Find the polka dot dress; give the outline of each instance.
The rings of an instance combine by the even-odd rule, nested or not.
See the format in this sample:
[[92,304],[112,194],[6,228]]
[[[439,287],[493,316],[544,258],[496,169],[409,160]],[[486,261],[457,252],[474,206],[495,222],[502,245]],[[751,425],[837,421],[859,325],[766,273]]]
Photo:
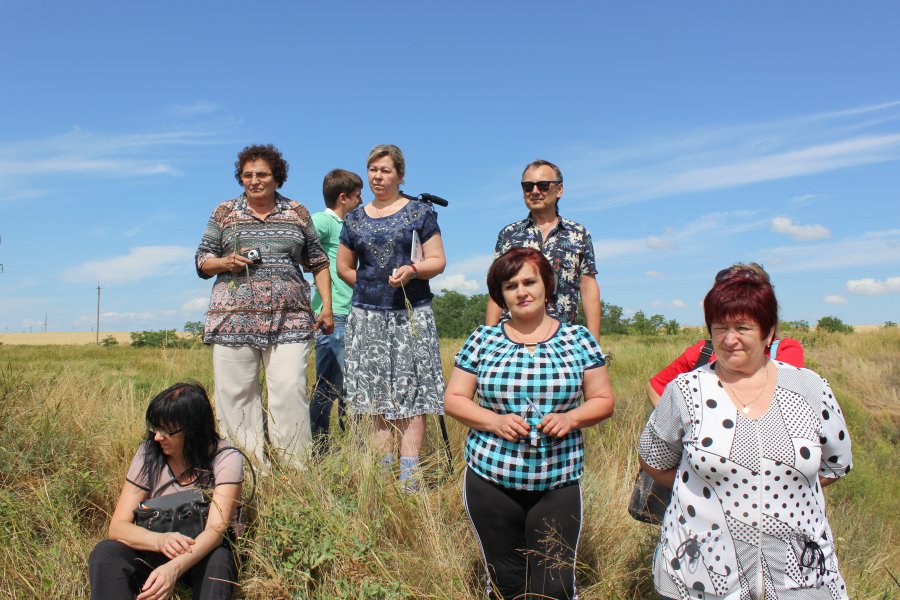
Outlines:
[[824,496],[817,477],[837,478],[851,469],[851,446],[845,420],[827,382],[814,372],[777,362],[777,383],[770,409],[757,419],[747,419],[737,410],[716,376],[714,363],[682,375],[669,385],[641,435],[638,453],[649,466],[664,470],[678,468],[671,503],[666,513],[654,562],[656,589],[665,597],[706,600],[761,600],[765,589],[765,600],[838,600],[848,598],[835,553],[833,537],[825,515]]

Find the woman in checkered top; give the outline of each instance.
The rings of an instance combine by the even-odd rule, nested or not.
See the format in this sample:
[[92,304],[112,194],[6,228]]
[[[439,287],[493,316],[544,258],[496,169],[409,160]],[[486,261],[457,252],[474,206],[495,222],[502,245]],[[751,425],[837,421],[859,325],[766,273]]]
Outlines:
[[467,438],[463,499],[483,554],[488,577],[487,592],[490,598],[530,597],[575,599],[575,560],[581,525],[582,503],[579,481],[583,471],[583,429],[612,416],[614,401],[602,350],[585,327],[561,322],[547,315],[546,308],[555,296],[555,276],[546,258],[537,250],[516,247],[499,257],[489,269],[487,281],[490,297],[509,312],[510,318],[494,326],[480,326],[461,348],[444,397],[445,412],[471,428]]

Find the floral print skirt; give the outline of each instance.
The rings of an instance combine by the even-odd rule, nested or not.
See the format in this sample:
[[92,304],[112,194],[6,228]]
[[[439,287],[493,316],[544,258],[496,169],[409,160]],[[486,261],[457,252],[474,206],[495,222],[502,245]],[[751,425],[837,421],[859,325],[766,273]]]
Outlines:
[[444,383],[439,350],[439,343],[433,311],[429,304],[413,308],[411,321],[406,310],[375,310],[352,307],[345,330],[345,386],[347,407],[352,413],[379,415],[390,421],[425,414],[443,414]]

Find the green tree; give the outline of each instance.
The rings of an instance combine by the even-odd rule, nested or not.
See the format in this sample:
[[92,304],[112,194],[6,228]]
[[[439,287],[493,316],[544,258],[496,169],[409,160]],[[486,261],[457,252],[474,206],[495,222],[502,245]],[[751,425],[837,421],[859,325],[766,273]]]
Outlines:
[[182,328],[184,332],[195,336],[199,336],[203,334],[204,329],[204,325],[202,321],[187,321]]
[[826,316],[819,319],[817,326],[817,330],[824,331],[842,333],[853,333],[853,327],[844,323],[838,318],[834,316]]
[[679,323],[674,319],[666,321],[664,327],[666,335],[676,335],[681,332],[681,327]]
[[782,321],[779,326],[781,330],[789,330],[801,332],[805,332],[809,331],[810,327],[808,321],[804,320],[797,320],[795,321]]
[[439,335],[445,338],[466,338],[475,328],[484,323],[485,312],[487,304],[487,294],[481,294],[468,297],[458,292],[449,290],[442,290],[440,295],[436,295],[432,302],[432,306]]

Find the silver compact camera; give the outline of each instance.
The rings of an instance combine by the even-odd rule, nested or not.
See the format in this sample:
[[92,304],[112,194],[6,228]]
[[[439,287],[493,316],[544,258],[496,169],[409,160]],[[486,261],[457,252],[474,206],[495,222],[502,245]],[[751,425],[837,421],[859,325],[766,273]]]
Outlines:
[[254,248],[248,250],[240,255],[250,260],[255,264],[262,263],[261,252],[259,248]]

